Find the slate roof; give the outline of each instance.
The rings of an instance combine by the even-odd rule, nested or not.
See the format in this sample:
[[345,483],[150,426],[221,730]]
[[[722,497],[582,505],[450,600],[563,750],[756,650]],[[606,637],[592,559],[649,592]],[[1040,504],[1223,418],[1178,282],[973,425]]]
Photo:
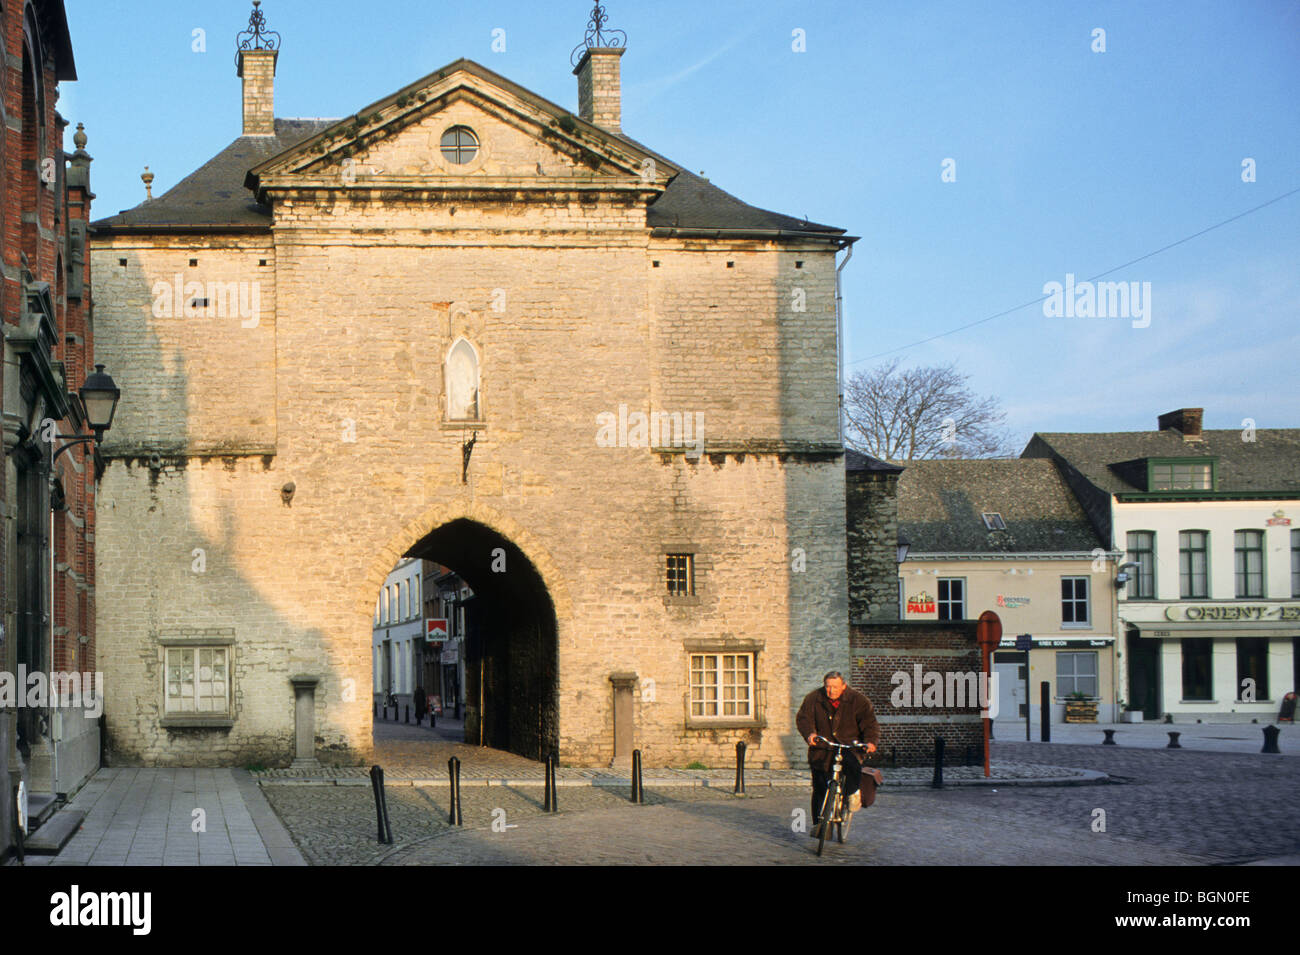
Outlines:
[[1102,491],[1114,494],[1146,492],[1144,468],[1133,463],[1146,458],[1215,457],[1218,492],[1300,492],[1300,429],[1257,429],[1252,442],[1243,440],[1242,429],[1201,431],[1201,440],[1186,440],[1175,428],[1160,431],[1092,433],[1036,433],[1023,454],[1038,457],[1056,454]]
[[[1083,510],[1051,460],[1022,458],[1009,460],[925,460],[908,462],[898,482],[898,520],[900,537],[910,542],[912,557],[936,553],[997,554],[1012,553],[1088,552],[1102,545]],[[1006,531],[988,531],[981,515],[985,512],[1000,513],[1006,525]]]
[[252,192],[244,186],[245,175],[250,168],[337,124],[335,119],[275,119],[275,136],[241,136],[202,166],[162,195],[116,215],[91,223],[94,230],[119,227],[239,227],[268,228],[271,220],[270,208],[256,202]]
[[[241,137],[166,193],[135,208],[92,223],[91,229],[101,232],[123,229],[227,227],[269,228],[272,219],[269,208],[256,202],[244,179],[249,170],[333,126],[352,121],[351,117],[343,120],[275,119],[275,137]],[[713,230],[767,233],[803,233],[832,239],[844,235],[845,230],[753,207],[627,136],[585,124],[590,129],[633,146],[679,172],[647,211],[647,227],[663,230]],[[570,112],[472,61],[463,58],[406,87],[403,91],[360,111],[357,116],[370,115],[406,91],[416,89],[451,71],[464,70],[479,76],[560,117]]]
[[845,448],[845,465],[846,471],[854,472],[861,471],[870,471],[890,473],[900,473],[905,469],[901,466],[889,463],[850,448]]

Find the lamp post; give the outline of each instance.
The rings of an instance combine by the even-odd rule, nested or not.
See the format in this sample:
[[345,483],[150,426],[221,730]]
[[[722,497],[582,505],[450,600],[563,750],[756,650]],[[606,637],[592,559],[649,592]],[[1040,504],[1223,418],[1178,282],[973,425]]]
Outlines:
[[88,423],[93,431],[93,435],[56,435],[67,442],[54,453],[51,464],[65,451],[77,444],[94,441],[98,445],[103,439],[104,433],[110,428],[121,393],[111,376],[104,372],[104,364],[96,364],[94,373],[89,374],[79,392]]

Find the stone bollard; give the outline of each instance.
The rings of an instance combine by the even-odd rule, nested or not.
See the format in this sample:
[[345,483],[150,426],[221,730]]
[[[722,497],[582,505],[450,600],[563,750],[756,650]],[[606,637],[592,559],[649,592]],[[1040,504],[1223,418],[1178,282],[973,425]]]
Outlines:
[[1180,732],[1169,731],[1168,733],[1170,740],[1166,748],[1182,748],[1179,742]]
[[1280,729],[1272,724],[1263,728],[1264,740],[1264,745],[1261,752],[1268,754],[1280,754],[1278,743],[1280,733]]
[[1106,729],[1102,731],[1105,733],[1105,738],[1103,741],[1103,745],[1117,745],[1114,738],[1115,729]]

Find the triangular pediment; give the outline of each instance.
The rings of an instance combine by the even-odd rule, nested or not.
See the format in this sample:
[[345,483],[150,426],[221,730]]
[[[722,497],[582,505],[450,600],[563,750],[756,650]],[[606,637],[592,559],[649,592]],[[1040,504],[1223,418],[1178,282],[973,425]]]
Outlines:
[[[251,169],[246,183],[264,201],[278,190],[370,188],[388,190],[587,190],[635,192],[652,202],[679,170],[635,145],[577,117],[471,61],[459,60]],[[444,134],[453,127],[469,128],[478,144],[470,161],[454,162],[441,151]]]

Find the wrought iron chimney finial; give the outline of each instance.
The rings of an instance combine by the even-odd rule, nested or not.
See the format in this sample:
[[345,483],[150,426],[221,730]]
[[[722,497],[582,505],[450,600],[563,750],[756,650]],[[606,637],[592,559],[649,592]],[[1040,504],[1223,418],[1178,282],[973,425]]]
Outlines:
[[253,9],[251,13],[248,28],[237,35],[237,48],[236,61],[238,66],[240,52],[256,50],[278,50],[281,44],[280,33],[266,29],[266,22],[265,15],[260,9],[260,0],[253,0]]
[[587,49],[598,48],[610,48],[627,47],[627,34],[621,30],[604,30],[604,24],[609,20],[604,7],[600,2],[595,2],[587,26],[583,42],[577,45],[571,53],[571,64],[576,67],[582,55]]

